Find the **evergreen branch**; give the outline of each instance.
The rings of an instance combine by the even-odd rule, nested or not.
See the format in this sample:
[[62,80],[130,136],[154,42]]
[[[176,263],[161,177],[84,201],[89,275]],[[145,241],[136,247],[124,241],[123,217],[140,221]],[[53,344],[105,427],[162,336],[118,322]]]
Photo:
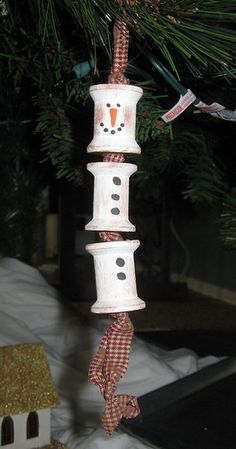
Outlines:
[[233,188],[230,193],[226,197],[223,203],[223,209],[219,219],[220,227],[220,235],[223,242],[226,248],[231,249],[236,249],[236,188]]
[[189,199],[193,203],[207,202],[209,204],[216,203],[222,198],[225,193],[225,186],[223,182],[223,173],[213,160],[206,154],[202,154],[201,156],[191,161],[184,171],[185,179],[188,187],[184,189],[182,193],[184,199]]
[[161,119],[161,117],[165,111],[164,110],[159,103],[159,100],[167,95],[156,95],[157,88],[154,82],[150,81],[140,83],[139,81],[138,86],[143,88],[143,95],[140,100],[137,107],[137,113],[136,130],[137,140],[142,144],[148,141],[154,141],[159,138],[161,134],[165,135],[170,133],[170,127],[164,123]]
[[197,133],[191,130],[173,128],[173,137],[169,134],[163,135],[156,141],[149,141],[142,147],[142,153],[139,158],[139,170],[132,182],[135,187],[135,201],[139,202],[145,200],[146,202],[156,204],[160,199],[160,193],[163,189],[163,185],[167,182],[170,189],[172,184],[178,183],[181,193],[182,199],[187,200],[194,204],[214,204],[220,201],[225,193],[225,186],[223,180],[223,174],[219,164],[215,161],[212,153],[208,146],[205,136],[201,133]]
[[85,0],[81,1],[67,0],[38,0],[34,2],[27,0],[22,12],[21,7],[9,2],[8,7],[10,11],[8,20],[15,14],[18,20],[24,21],[23,13],[29,20],[29,15],[32,22],[31,27],[40,38],[43,45],[48,43],[55,48],[59,57],[64,44],[62,30],[64,23],[63,14],[69,15],[75,30],[79,28],[88,51],[96,58],[98,47],[102,49],[111,60],[112,37],[112,24],[114,20],[125,20],[131,31],[132,42],[147,42],[155,52],[159,51],[175,73],[179,73],[176,61],[176,51],[192,72],[197,73],[204,72],[209,65],[218,73],[227,73],[228,78],[235,76],[234,71],[236,34],[231,24],[236,19],[236,9],[234,0],[228,0],[227,5],[223,5],[221,0],[185,0],[181,1],[163,0],[153,2],[145,0],[133,2],[125,1],[121,7],[118,3],[105,0]]
[[64,177],[68,180],[80,185],[83,181],[82,173],[79,165],[74,165],[74,154],[76,147],[76,143],[71,124],[65,110],[66,106],[63,101],[59,96],[55,97],[51,97],[47,95],[41,95],[35,98],[35,102],[40,108],[40,112],[37,120],[36,133],[40,133],[42,136],[42,151],[46,151],[47,155],[46,160],[50,159],[52,165],[56,167],[56,176],[59,178]]

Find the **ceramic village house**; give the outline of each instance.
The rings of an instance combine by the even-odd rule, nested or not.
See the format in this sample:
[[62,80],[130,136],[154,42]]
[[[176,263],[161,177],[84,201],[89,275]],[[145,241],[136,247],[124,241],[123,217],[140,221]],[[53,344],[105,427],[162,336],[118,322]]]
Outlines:
[[0,447],[7,447],[7,449],[26,449],[39,448],[50,445],[51,441],[50,436],[50,414],[51,408],[58,405],[58,400],[55,388],[53,384],[49,367],[43,347],[40,343],[33,343],[29,344],[22,344],[0,347]]

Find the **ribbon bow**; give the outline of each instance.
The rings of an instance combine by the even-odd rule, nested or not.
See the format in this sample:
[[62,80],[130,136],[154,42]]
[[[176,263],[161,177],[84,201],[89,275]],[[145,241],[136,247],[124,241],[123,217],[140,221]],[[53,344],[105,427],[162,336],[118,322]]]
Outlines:
[[114,396],[117,383],[126,372],[128,365],[130,349],[133,333],[133,326],[127,312],[112,314],[115,319],[104,335],[98,349],[97,353],[91,363],[88,374],[90,379],[94,384],[98,385],[103,396],[106,401],[103,417],[103,423],[105,431],[108,435],[112,435],[113,430],[118,427],[122,417],[129,418],[133,418],[139,414],[139,407],[136,398],[130,395],[120,395]]

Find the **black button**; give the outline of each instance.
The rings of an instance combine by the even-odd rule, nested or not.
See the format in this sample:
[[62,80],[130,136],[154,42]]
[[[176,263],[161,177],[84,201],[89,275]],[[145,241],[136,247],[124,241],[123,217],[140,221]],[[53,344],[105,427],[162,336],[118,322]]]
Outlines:
[[120,198],[121,197],[117,194],[112,194],[111,197],[113,200],[118,201]]
[[124,259],[119,257],[119,258],[116,259],[116,263],[119,267],[123,267],[125,264],[125,260]]
[[121,179],[118,177],[113,177],[113,183],[116,185],[121,185]]
[[117,278],[120,280],[125,280],[126,278],[126,277],[125,273],[121,272],[120,272],[118,273],[117,274]]
[[119,215],[120,213],[120,212],[119,208],[112,208],[111,211],[111,213],[115,215]]

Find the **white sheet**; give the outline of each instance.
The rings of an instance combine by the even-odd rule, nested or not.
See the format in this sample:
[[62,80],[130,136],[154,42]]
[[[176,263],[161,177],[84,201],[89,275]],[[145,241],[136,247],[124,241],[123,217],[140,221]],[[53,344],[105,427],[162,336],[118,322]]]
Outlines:
[[[114,433],[112,440],[106,436],[100,424],[100,416],[104,405],[104,401],[97,388],[88,381],[87,374],[89,363],[96,351],[109,320],[99,321],[94,316],[94,326],[89,326],[83,323],[73,310],[62,305],[58,300],[58,292],[48,284],[37,270],[14,259],[4,258],[0,261],[0,346],[13,344],[40,341],[44,346],[60,401],[60,406],[52,411],[52,437],[59,440],[67,445],[68,449],[107,449],[111,447],[115,449],[142,449],[150,447],[120,431]],[[144,342],[134,337],[128,371],[118,386],[117,393],[127,393],[139,396],[196,371],[207,365],[216,362],[217,358],[211,356],[199,359],[196,354],[189,350],[184,348],[172,351],[167,351]]]

